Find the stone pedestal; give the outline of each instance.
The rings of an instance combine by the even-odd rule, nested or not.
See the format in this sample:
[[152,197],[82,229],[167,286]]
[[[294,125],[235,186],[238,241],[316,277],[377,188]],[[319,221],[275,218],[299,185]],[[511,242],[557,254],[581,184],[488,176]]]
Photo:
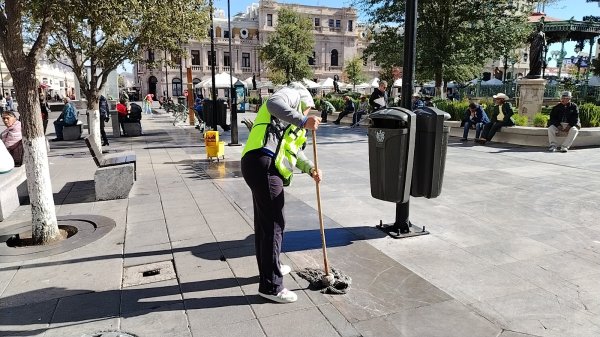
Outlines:
[[83,124],[80,120],[76,125],[66,126],[63,127],[63,139],[66,140],[76,140],[81,138],[82,132],[82,124]]
[[110,200],[127,198],[134,182],[134,164],[125,164],[121,165],[98,168],[95,173],[94,178],[95,191],[96,195],[96,200]]
[[519,100],[518,104],[519,108],[518,114],[528,116],[528,125],[533,125],[533,120],[536,113],[540,112],[543,102],[545,86],[547,81],[543,79],[527,79],[525,78],[518,81],[519,87]]

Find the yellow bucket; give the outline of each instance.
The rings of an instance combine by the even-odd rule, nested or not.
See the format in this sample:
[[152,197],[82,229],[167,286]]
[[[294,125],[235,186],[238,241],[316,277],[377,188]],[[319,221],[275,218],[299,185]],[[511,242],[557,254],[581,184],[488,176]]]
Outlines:
[[205,145],[207,148],[212,147],[217,147],[219,142],[219,132],[217,131],[206,131],[204,135],[204,139]]
[[219,141],[217,146],[206,146],[207,159],[208,158],[216,157],[218,160],[219,156],[224,158],[224,152],[225,142],[221,141]]

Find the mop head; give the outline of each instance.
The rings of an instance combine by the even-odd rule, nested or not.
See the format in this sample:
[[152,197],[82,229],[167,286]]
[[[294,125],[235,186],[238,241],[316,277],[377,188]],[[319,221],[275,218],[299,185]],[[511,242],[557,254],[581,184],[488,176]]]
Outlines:
[[314,290],[320,290],[321,293],[326,294],[345,294],[349,288],[352,281],[351,278],[335,268],[331,268],[330,275],[334,276],[334,282],[331,284],[327,284],[322,281],[325,275],[324,271],[320,269],[306,268],[301,271],[297,272],[298,275],[306,280],[310,283],[309,289]]

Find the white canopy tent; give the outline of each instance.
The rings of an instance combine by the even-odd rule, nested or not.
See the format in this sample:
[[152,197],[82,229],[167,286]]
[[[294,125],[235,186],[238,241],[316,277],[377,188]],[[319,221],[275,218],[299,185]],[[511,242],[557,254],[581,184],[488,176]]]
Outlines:
[[[215,77],[215,87],[218,88],[229,88],[231,84],[235,84],[238,80],[234,75],[230,80],[230,75],[226,72],[221,72],[223,73],[216,74]],[[199,83],[194,87],[198,88],[211,88],[212,86],[212,78],[208,78],[208,79]],[[244,82],[241,83],[243,83],[247,86]]]
[[[334,80],[332,78],[328,78],[318,83],[321,89],[333,89],[334,87],[334,83],[333,85]],[[337,82],[340,89],[343,88],[344,88],[348,85],[340,81],[339,81]]]
[[322,87],[317,83],[309,79],[304,78],[302,81],[302,84],[308,89],[318,89]]
[[377,88],[379,85],[379,78],[375,77],[370,83],[370,86],[373,88]]
[[402,80],[401,78],[396,80],[395,80],[392,86],[393,87],[402,87]]
[[250,77],[248,78],[243,81],[242,81],[245,85],[247,87],[251,89],[253,85],[252,82],[252,77]]
[[500,80],[495,78],[489,79],[491,80],[481,82],[481,85],[488,86],[497,85],[501,85],[504,83]]

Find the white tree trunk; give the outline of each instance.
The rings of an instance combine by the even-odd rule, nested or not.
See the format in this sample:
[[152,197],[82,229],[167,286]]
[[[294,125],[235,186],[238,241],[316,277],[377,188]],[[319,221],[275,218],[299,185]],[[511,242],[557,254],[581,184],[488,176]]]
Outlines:
[[58,237],[59,233],[57,222],[48,162],[46,137],[37,137],[33,139],[28,139],[24,136],[23,140],[24,150],[24,161],[26,170],[28,190],[30,200],[32,215],[32,232],[33,238],[38,238],[39,243],[44,243],[52,241]]
[[88,126],[90,131],[91,139],[97,145],[100,150],[101,148],[101,144],[102,144],[100,132],[100,123],[99,110],[95,109],[90,111],[89,107],[86,111],[89,116],[89,121],[90,125]]

